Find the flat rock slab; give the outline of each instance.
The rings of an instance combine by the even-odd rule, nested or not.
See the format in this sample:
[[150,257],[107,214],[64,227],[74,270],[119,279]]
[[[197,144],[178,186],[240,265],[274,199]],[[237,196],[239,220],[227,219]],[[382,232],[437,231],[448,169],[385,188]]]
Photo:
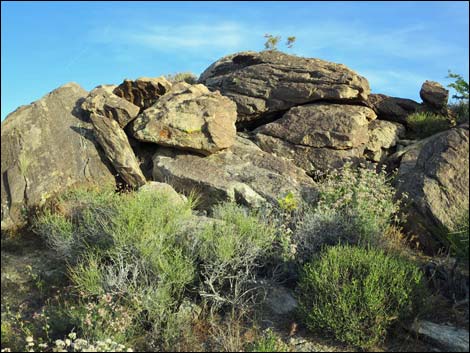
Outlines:
[[265,51],[261,52],[241,52],[224,57],[209,66],[201,75],[198,82],[205,84],[212,90],[219,90],[222,94],[231,98],[237,105],[239,122],[256,120],[267,114],[286,110],[296,105],[322,100],[329,100],[350,102],[355,101],[365,101],[370,91],[369,84],[366,79],[343,65],[317,59],[304,58],[286,54],[278,51]]
[[369,139],[368,132],[369,122],[376,118],[374,111],[369,108],[362,106],[334,104],[316,103],[292,108],[281,118],[271,123],[262,126],[254,131],[256,144],[265,151],[283,157],[290,159],[299,167],[311,174],[341,167],[347,163],[357,164],[364,161],[363,155],[365,147]]
[[232,200],[251,207],[258,207],[267,201],[277,205],[277,200],[284,197],[290,192],[299,197],[307,197],[314,192],[314,186],[312,181],[305,173],[291,162],[264,152],[249,140],[237,136],[235,144],[231,148],[206,157],[189,154],[177,154],[172,151],[166,156],[159,153],[155,154],[153,174],[154,180],[166,182],[173,186],[178,192],[187,193],[195,190],[201,197],[200,209],[208,209],[221,201]]
[[313,176],[320,175],[332,169],[340,168],[349,163],[353,165],[357,165],[364,162],[364,152],[365,144],[356,148],[346,149],[320,148],[309,147],[301,145],[296,145],[285,141],[279,138],[257,133],[254,137],[254,142],[264,151],[279,157],[292,161],[296,166],[305,170],[308,174]]
[[278,138],[293,144],[309,147],[319,148],[324,147],[336,149],[347,149],[357,147],[368,142],[368,125],[370,121],[376,118],[375,112],[369,108],[361,106],[317,103],[319,104],[310,104],[292,108],[279,119],[271,123],[262,126],[254,131],[256,132]]
[[412,114],[421,110],[422,106],[418,102],[408,99],[393,97],[381,94],[370,94],[366,103],[370,108],[374,110],[377,115],[377,119],[401,123],[406,126],[408,115]]
[[446,325],[438,324],[428,321],[418,321],[413,324],[412,331],[437,344],[451,352],[469,352],[469,334],[468,330]]

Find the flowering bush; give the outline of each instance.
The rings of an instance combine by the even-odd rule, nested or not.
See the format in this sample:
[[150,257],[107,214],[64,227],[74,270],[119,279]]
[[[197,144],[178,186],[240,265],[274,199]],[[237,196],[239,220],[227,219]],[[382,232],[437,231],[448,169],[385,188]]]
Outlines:
[[299,262],[304,262],[317,252],[325,245],[334,245],[340,243],[356,244],[362,246],[380,246],[385,240],[384,235],[387,229],[397,217],[400,203],[395,200],[395,192],[388,180],[385,171],[377,172],[373,169],[363,168],[354,169],[350,166],[346,166],[342,169],[332,172],[317,184],[319,194],[317,202],[313,205],[304,207],[296,229],[292,238]]

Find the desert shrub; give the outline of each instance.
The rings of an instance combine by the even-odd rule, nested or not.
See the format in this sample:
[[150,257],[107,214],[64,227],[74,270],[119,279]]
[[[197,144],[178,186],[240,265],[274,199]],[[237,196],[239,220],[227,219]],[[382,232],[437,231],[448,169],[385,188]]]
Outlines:
[[399,209],[399,202],[394,199],[395,192],[389,181],[385,171],[377,172],[373,169],[361,168],[354,169],[350,166],[346,166],[342,169],[334,171],[317,183],[318,189],[318,201],[312,205],[303,205],[297,227],[294,232],[292,239],[297,255],[297,259],[301,262],[308,260],[310,256],[320,250],[323,245],[334,245],[340,243],[356,244],[362,246],[380,246],[383,241],[383,235],[385,231],[394,221]]
[[289,348],[287,344],[283,342],[281,338],[271,329],[267,329],[252,345],[249,351],[254,352],[288,352]]
[[453,230],[447,233],[447,242],[449,245],[449,249],[452,255],[456,257],[459,261],[468,266],[469,260],[469,211],[467,208],[460,216]]
[[260,215],[253,211],[249,211],[233,203],[224,203],[214,208],[213,215],[219,221],[208,224],[196,238],[198,259],[200,263],[200,295],[211,303],[214,309],[227,305],[234,307],[242,307],[255,299],[256,281],[257,270],[263,266],[264,260],[270,253],[275,235],[275,229],[269,224],[262,221]]
[[190,72],[180,72],[182,73],[178,73],[165,75],[165,78],[172,83],[185,82],[189,84],[196,84],[197,82],[197,76],[194,74]]
[[406,118],[407,123],[414,135],[419,138],[424,138],[448,129],[452,127],[450,122],[448,118],[442,115],[435,114],[430,112],[418,112],[410,115]]
[[[46,238],[48,242],[69,263],[69,275],[81,299],[76,305],[76,309],[70,315],[85,339],[92,340],[112,339],[122,344],[134,335],[142,334],[143,324],[153,327],[150,331],[155,342],[162,343],[171,332],[176,332],[173,323],[181,317],[180,304],[186,287],[194,278],[194,264],[190,255],[180,243],[182,225],[191,215],[191,202],[174,204],[165,194],[157,192],[118,193],[108,190],[86,190],[78,189],[65,194],[55,206],[55,212],[49,210],[37,218],[34,229]],[[110,298],[108,302],[103,302],[103,297]],[[114,317],[117,312],[121,318]],[[126,328],[122,333],[119,328]],[[126,319],[126,323],[119,321]]]
[[317,259],[305,265],[299,282],[298,295],[300,312],[310,330],[322,330],[330,333],[340,340],[364,348],[368,348],[378,343],[384,339],[388,328],[396,321],[407,318],[412,314],[424,288],[422,281],[422,273],[418,267],[404,259],[386,255],[382,250],[368,249],[341,245],[328,249]]
[[464,101],[461,101],[454,103],[449,104],[449,109],[457,124],[468,123],[469,121],[469,104],[468,100]]
[[233,315],[243,313],[258,296],[260,284],[258,276],[272,250],[276,230],[260,212],[252,212],[233,203],[220,204],[213,211],[214,220],[201,227],[188,226],[193,218],[191,199],[186,203],[174,203],[165,195],[158,192],[116,193],[112,190],[89,190],[77,189],[65,194],[36,218],[34,228],[66,262],[75,297],[62,311],[69,319],[62,330],[76,329],[82,338],[92,342],[109,339],[120,344],[153,350],[172,349],[181,345],[185,337],[189,337],[195,309],[190,300],[197,299],[210,306],[209,312],[216,312],[223,307],[230,307]]

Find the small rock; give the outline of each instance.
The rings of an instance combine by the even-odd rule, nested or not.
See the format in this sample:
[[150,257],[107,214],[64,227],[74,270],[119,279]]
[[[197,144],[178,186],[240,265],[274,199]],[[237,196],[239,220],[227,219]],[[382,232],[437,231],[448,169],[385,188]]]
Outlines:
[[454,352],[469,352],[469,334],[468,330],[458,328],[451,326],[439,324],[427,321],[417,321],[412,325],[411,330],[416,333],[442,346],[442,347]]

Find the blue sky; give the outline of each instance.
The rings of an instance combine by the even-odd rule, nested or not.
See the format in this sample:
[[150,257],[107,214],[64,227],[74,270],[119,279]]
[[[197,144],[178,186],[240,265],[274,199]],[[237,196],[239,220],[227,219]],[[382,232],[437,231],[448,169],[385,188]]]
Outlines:
[[190,71],[199,74],[214,61],[225,55],[244,50],[263,50],[264,33],[285,36],[293,35],[298,38],[294,48],[284,50],[297,55],[319,58],[344,64],[368,78],[373,92],[419,100],[419,89],[424,80],[429,79],[448,84],[446,77],[448,69],[469,79],[469,6],[467,1],[455,2],[205,2],[1,2],[1,115],[2,119],[20,105],[28,104],[66,82],[75,81],[88,90],[100,84],[119,83],[125,78],[152,77],[170,73]]

